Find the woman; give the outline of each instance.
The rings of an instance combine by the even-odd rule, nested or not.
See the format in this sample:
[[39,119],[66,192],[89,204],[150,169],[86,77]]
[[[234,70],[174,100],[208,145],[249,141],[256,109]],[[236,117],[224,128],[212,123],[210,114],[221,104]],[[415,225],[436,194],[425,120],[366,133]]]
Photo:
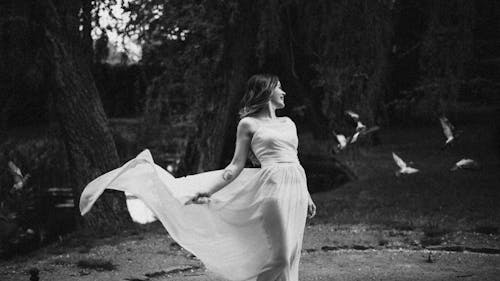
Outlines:
[[[285,94],[277,77],[270,75],[253,75],[248,82],[248,89],[243,99],[244,106],[240,112],[241,119],[237,128],[236,147],[232,161],[225,169],[207,172],[180,178],[175,178],[153,162],[150,152],[146,150],[120,168],[107,173],[91,182],[82,193],[80,207],[82,214],[87,213],[99,195],[107,188],[130,192],[143,201],[163,224],[173,239],[186,249],[194,254],[212,271],[229,280],[298,280],[298,268],[306,216],[314,217],[316,209],[307,189],[305,173],[297,158],[298,141],[295,124],[288,117],[276,117],[275,110],[284,107]],[[255,156],[262,168],[243,168],[249,153]]]

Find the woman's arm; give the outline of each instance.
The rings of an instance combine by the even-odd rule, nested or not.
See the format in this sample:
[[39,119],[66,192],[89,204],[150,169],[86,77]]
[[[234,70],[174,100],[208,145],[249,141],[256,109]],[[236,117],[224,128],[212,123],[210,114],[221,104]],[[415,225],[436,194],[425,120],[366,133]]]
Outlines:
[[222,177],[224,181],[224,186],[220,187],[222,188],[236,178],[240,174],[244,167],[248,156],[248,152],[250,148],[250,144],[252,136],[252,132],[255,131],[255,125],[250,118],[244,118],[240,120],[237,128],[236,139],[235,151],[231,162],[225,169]]
[[240,174],[244,167],[247,159],[249,149],[252,136],[252,132],[254,132],[256,124],[251,119],[247,118],[240,119],[237,129],[236,138],[236,142],[234,154],[231,162],[225,168],[221,177],[217,183],[207,192],[198,194],[193,198],[192,203],[206,203],[205,200],[200,200],[200,197],[209,197],[216,192],[223,188],[232,181]]

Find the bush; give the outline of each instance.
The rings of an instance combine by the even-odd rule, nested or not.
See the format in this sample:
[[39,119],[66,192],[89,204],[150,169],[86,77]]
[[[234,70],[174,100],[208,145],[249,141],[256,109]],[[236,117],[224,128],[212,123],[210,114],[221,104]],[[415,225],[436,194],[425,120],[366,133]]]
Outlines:
[[[0,143],[0,214],[3,218],[4,223],[15,227],[11,232],[1,239],[0,248],[4,248],[4,255],[9,255],[13,252],[31,250],[40,244],[51,240],[58,235],[71,230],[72,222],[67,220],[72,216],[66,216],[65,221],[61,221],[61,211],[55,212],[51,203],[53,203],[46,189],[53,187],[69,187],[69,173],[64,146],[61,141],[54,137],[46,135],[35,136],[28,134],[22,135],[15,131],[9,133],[9,137]],[[30,174],[31,176],[20,190],[12,189],[14,182],[13,177],[9,171],[7,164],[10,160],[19,167],[23,175]],[[55,229],[61,225],[65,228]]]

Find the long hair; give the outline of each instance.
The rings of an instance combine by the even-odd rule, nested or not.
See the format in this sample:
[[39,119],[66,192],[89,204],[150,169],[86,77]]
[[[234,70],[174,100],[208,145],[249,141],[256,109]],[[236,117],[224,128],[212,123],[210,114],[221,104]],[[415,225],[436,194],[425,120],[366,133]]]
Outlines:
[[271,95],[276,86],[278,85],[279,79],[276,75],[268,74],[257,74],[250,77],[247,83],[247,90],[241,102],[242,106],[239,112],[240,118],[244,118],[245,117],[256,113],[266,107],[271,97]]

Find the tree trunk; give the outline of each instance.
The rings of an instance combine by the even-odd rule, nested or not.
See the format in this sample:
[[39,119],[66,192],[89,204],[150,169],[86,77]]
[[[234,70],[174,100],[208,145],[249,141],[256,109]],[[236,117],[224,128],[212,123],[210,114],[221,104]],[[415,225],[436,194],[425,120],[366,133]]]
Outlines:
[[[253,59],[255,55],[255,39],[257,26],[255,20],[256,4],[251,1],[240,1],[238,19],[233,23],[226,23],[224,34],[224,55],[219,68],[223,78],[223,88],[213,93],[206,93],[200,98],[201,107],[205,110],[197,117],[198,133],[189,141],[183,165],[185,173],[196,173],[208,170],[218,169],[228,164],[231,159],[234,148],[235,135],[238,116],[239,102],[243,96],[246,86],[246,82],[254,68]],[[246,35],[245,39],[240,38],[241,33]]]
[[[81,3],[62,1],[48,1],[46,6],[49,23],[46,32],[47,36],[46,45],[48,52],[52,55],[54,91],[52,93],[52,100],[57,117],[60,123],[73,173],[74,186],[77,190],[76,194],[79,195],[87,183],[103,172],[116,168],[120,164],[116,149],[93,78],[89,70],[88,63],[80,59],[79,55],[83,53],[85,58],[92,58],[78,46],[79,42],[77,18]],[[83,220],[83,225],[93,229],[119,229],[131,222],[126,207],[124,193],[108,192],[102,196],[93,209]],[[62,23],[63,18],[73,19],[72,23]]]
[[[97,176],[118,166],[119,162],[116,150],[93,78],[89,70],[88,59],[92,57],[81,46],[82,38],[79,31],[79,20],[78,15],[82,6],[82,1],[45,0],[37,1],[29,1],[10,1],[4,5],[9,11],[10,20],[21,18],[24,23],[28,25],[25,40],[32,43],[32,48],[20,47],[36,59],[34,64],[35,76],[40,78],[46,91],[34,91],[39,95],[49,94],[48,101],[50,110],[55,120],[59,124],[61,136],[65,144],[72,174],[71,178],[75,196],[75,202],[78,202],[79,196],[87,183]],[[92,211],[81,220],[81,225],[94,230],[105,229],[118,229],[131,221],[126,208],[124,195],[116,192],[106,192],[97,202]],[[30,81],[18,76],[13,78],[18,82],[13,86],[29,88]],[[14,37],[16,25],[12,24],[6,33]],[[15,52],[21,40],[16,40],[8,51]],[[29,84],[24,87],[19,80]],[[20,60],[24,57],[19,55]]]

